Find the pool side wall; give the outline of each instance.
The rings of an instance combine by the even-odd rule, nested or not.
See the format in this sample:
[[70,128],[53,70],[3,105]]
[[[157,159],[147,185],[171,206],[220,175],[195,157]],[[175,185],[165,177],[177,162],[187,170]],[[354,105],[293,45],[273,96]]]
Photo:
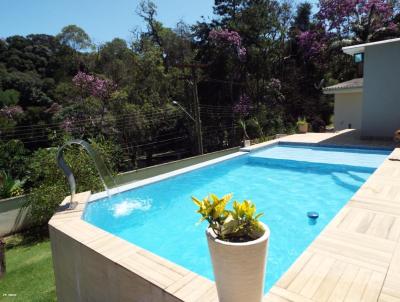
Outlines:
[[90,192],[85,192],[76,196],[79,203],[76,209],[72,211],[66,211],[55,214],[49,223],[49,227],[58,301],[108,301],[135,301],[163,302],[196,301],[200,297],[208,297],[206,301],[217,301],[213,282],[195,274],[177,265],[93,226],[85,222],[80,218],[86,203],[90,197]]

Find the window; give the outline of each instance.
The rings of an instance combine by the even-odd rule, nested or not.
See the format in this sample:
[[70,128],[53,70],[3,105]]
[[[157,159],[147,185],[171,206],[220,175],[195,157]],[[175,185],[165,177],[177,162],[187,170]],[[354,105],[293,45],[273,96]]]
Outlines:
[[362,63],[364,60],[364,53],[358,53],[354,55],[355,64],[356,63]]

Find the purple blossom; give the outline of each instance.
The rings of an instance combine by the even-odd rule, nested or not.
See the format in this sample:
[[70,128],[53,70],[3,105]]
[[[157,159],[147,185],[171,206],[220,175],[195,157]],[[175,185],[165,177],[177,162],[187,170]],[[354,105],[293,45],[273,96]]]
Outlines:
[[247,52],[246,48],[242,46],[242,41],[241,37],[238,32],[229,30],[227,29],[218,30],[212,29],[209,34],[209,37],[213,42],[230,46],[234,48],[240,60],[244,61],[246,58]]
[[116,85],[111,81],[107,79],[102,79],[92,75],[79,71],[74,77],[72,81],[76,86],[89,95],[103,99],[108,98],[112,92],[116,89]]
[[246,48],[244,47],[240,47],[238,50],[238,56],[241,61],[245,61],[246,60],[247,52]]
[[394,15],[394,9],[392,4],[386,0],[319,0],[319,12],[317,13],[317,17],[322,24],[327,25],[327,30],[329,31],[333,30],[339,34],[344,33],[348,34],[354,25],[367,23],[371,12],[378,16],[371,25],[371,31],[375,31],[384,26],[392,27],[393,23],[392,19]]
[[381,18],[386,19],[390,19],[393,15],[393,8],[391,4],[387,1],[379,0],[359,0],[355,2],[357,2],[357,6],[359,7],[359,11],[360,13],[369,14],[372,9],[376,10],[375,11]]
[[71,133],[74,125],[73,123],[73,119],[67,118],[64,120],[63,121],[60,126],[64,131]]
[[355,13],[356,5],[359,0],[320,0],[319,5],[319,11],[317,15],[318,19],[328,21],[329,25],[329,30],[334,29],[340,30],[343,23],[346,22],[351,15]]
[[23,113],[23,109],[19,106],[18,105],[16,106],[6,106],[1,109],[0,110],[0,114],[3,116],[11,119],[18,115],[22,114]]
[[281,89],[281,81],[279,79],[273,78],[269,81],[268,85],[270,88],[276,91],[280,91]]
[[306,32],[301,32],[298,36],[299,45],[303,50],[305,58],[309,58],[317,56],[321,51],[324,47],[325,45],[322,38],[320,38],[317,32],[311,31],[304,31]]
[[246,94],[242,94],[239,99],[239,101],[235,104],[233,108],[233,112],[245,116],[249,114],[252,107],[252,104],[250,99]]

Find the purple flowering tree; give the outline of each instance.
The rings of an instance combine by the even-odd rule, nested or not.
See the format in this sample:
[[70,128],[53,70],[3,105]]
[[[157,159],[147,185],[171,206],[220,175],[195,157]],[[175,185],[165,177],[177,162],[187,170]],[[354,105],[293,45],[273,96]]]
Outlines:
[[247,52],[246,48],[242,46],[242,41],[241,37],[238,32],[232,30],[224,29],[218,29],[220,30],[212,29],[209,34],[209,38],[212,42],[218,46],[226,47],[230,48],[234,50],[237,56],[241,61],[245,61],[246,60]]
[[108,99],[110,97],[111,93],[115,91],[116,85],[110,80],[106,79],[102,79],[98,77],[79,71],[74,77],[72,81],[81,91],[84,95],[88,96],[90,95],[99,99],[104,100]]
[[[112,93],[117,89],[116,85],[111,80],[105,79],[80,71],[73,77],[72,81],[79,91],[80,92],[81,102],[78,109],[73,112],[69,116],[64,119],[61,125],[61,128],[70,133],[75,129],[81,133],[86,131],[84,126],[91,126],[89,127],[98,126],[101,132],[104,126],[104,118],[107,111],[107,105]],[[78,125],[78,121],[84,119],[86,123]],[[97,106],[101,109],[98,111],[94,110]],[[101,105],[98,106],[94,105],[96,103]]]
[[319,30],[320,31],[314,30],[310,30],[299,33],[297,37],[299,45],[302,51],[305,58],[308,59],[318,59],[323,51],[327,48],[328,40],[328,36],[323,29]]
[[392,1],[382,0],[319,0],[319,10],[316,16],[321,25],[324,26],[327,32],[335,34],[340,38],[353,38],[361,42],[366,42],[374,38],[375,33],[384,31],[391,32],[396,31],[396,26],[394,20],[395,13]]
[[304,31],[300,31],[297,36],[298,43],[306,59],[315,59],[319,61],[323,60],[322,55],[329,46],[343,46],[351,44],[355,42],[359,43],[374,40],[378,40],[387,37],[395,36],[399,34],[398,30],[394,21],[395,9],[390,1],[384,0],[319,0],[319,10],[316,16],[316,23],[310,30]]
[[233,108],[233,112],[238,114],[242,117],[245,117],[249,115],[252,108],[252,104],[250,99],[248,95],[244,93],[244,94],[241,95],[238,102],[234,104]]

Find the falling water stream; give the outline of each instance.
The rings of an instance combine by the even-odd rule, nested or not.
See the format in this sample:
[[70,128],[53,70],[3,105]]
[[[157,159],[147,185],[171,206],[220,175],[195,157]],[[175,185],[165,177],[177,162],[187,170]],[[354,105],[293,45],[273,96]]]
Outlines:
[[79,139],[75,139],[67,142],[62,146],[58,149],[57,158],[56,156],[57,163],[60,168],[66,176],[70,187],[71,195],[71,200],[69,204],[69,209],[75,208],[74,198],[76,191],[76,181],[71,169],[67,164],[64,159],[64,154],[63,152],[66,147],[74,145],[78,145],[84,148],[91,158],[98,172],[104,187],[109,198],[111,195],[110,189],[117,188],[115,180],[110,171],[105,164],[98,152],[94,150],[88,142]]

